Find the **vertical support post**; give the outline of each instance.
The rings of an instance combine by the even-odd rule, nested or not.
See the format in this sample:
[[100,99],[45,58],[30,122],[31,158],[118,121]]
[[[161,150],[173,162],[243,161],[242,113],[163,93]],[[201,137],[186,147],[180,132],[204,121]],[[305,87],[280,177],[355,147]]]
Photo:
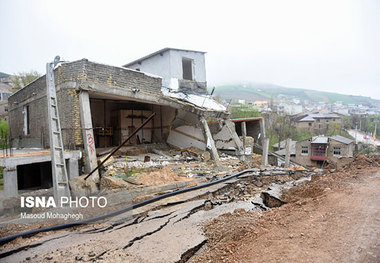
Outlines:
[[357,125],[356,123],[355,130],[355,144],[357,145],[358,144],[357,135]]
[[260,125],[261,141],[261,145],[264,145],[264,139],[266,138],[265,129],[265,120],[263,117],[260,121]]
[[226,119],[224,120],[227,127],[236,146],[237,146],[237,149],[239,157],[244,159],[244,150],[243,145],[241,141],[238,136],[234,127],[234,125],[230,119]]
[[5,197],[10,197],[19,195],[18,194],[18,190],[17,171],[17,167],[7,167],[3,170],[4,174],[4,193]]
[[[80,112],[81,118],[81,124],[83,132],[84,149],[85,157],[85,173],[89,173],[97,167],[97,163],[95,143],[93,132],[93,129],[91,117],[91,112],[89,99],[89,95],[87,91],[81,91],[79,95]],[[99,178],[98,171],[95,171],[92,176],[93,180]]]
[[163,127],[162,112],[162,107],[161,105],[159,106],[160,112],[160,130],[161,140],[162,140],[164,139],[163,134]]
[[262,164],[263,166],[267,166],[268,164],[268,159],[269,143],[269,139],[267,138],[264,139],[263,151],[262,160]]
[[245,151],[245,146],[246,146],[245,144],[247,132],[246,131],[246,122],[242,122],[241,124],[241,128],[243,140],[243,147]]
[[291,140],[289,137],[286,141],[285,159],[285,168],[289,168],[290,162],[290,148]]
[[215,162],[216,163],[220,162],[219,161],[219,156],[210,130],[207,122],[203,115],[200,118],[201,123],[202,123],[206,139],[206,148],[207,148],[211,151],[211,155]]

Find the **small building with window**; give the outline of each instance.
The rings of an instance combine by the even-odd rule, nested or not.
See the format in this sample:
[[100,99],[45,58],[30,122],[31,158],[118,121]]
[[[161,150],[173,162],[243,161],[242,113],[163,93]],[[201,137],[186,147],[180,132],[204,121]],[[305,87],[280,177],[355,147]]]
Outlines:
[[338,164],[344,158],[349,158],[353,157],[354,146],[354,142],[350,139],[339,135],[329,137],[323,136],[316,136],[296,143],[296,162],[300,163],[304,165],[309,166],[322,167],[324,162],[329,161]]
[[0,120],[7,121],[8,121],[8,109],[9,111],[8,103],[8,99],[12,94],[12,86],[9,85],[5,83],[1,83],[0,81]]
[[339,114],[327,113],[329,114],[309,114],[301,116],[295,119],[296,127],[300,129],[304,129],[310,132],[313,132],[317,134],[326,134],[328,130],[330,125],[338,125],[339,129],[341,127],[342,121],[341,116],[337,115]]
[[165,48],[124,65],[124,67],[160,76],[162,77],[162,82],[163,88],[166,88],[172,91],[191,92],[198,93],[207,93],[206,73],[205,64],[205,52],[199,51],[171,48]]

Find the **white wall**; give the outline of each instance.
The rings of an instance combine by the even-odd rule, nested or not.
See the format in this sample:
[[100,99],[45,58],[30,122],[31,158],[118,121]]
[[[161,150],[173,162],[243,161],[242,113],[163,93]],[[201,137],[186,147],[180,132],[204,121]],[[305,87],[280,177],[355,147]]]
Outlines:
[[163,52],[163,53],[153,56],[141,62],[141,65],[137,63],[129,66],[127,67],[135,70],[140,69],[140,71],[149,73],[160,76],[163,78],[163,86],[169,87],[170,85],[170,77],[171,79],[170,70],[170,53],[168,52]]
[[171,87],[171,79],[183,79],[182,64],[182,57],[188,58],[193,60],[193,80],[199,82],[206,82],[205,57],[203,53],[189,51],[169,50],[162,53],[149,58],[141,62],[141,66],[137,63],[128,67],[134,70],[139,69],[141,71],[157,75],[163,77],[163,87]]
[[170,66],[171,76],[172,78],[183,79],[182,64],[182,57],[188,58],[193,60],[193,80],[199,82],[206,82],[205,57],[203,53],[187,51],[170,50]]

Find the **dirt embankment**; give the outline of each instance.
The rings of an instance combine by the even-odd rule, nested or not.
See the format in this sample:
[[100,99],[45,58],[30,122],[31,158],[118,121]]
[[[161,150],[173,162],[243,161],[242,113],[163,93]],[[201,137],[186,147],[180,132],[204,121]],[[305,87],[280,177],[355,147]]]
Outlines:
[[272,209],[257,216],[253,212],[239,211],[221,216],[208,222],[204,227],[205,232],[209,239],[207,246],[192,258],[189,262],[380,262],[380,156],[367,157],[361,155],[341,170],[333,173],[328,173],[323,176],[315,176],[312,181],[303,183],[287,191],[282,197],[289,203],[281,207]]

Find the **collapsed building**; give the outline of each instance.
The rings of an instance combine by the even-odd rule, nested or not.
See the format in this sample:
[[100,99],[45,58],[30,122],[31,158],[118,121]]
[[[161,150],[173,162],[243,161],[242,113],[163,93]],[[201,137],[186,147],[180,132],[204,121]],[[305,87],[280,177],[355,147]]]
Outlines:
[[[193,147],[209,151],[213,160],[218,163],[219,156],[213,137],[217,137],[219,132],[224,132],[223,136],[235,149],[236,155],[241,156],[245,154],[244,146],[237,134],[226,107],[213,100],[207,91],[204,52],[166,48],[121,67],[113,66],[92,62],[86,59],[58,64],[54,70],[54,78],[57,96],[57,103],[62,133],[62,140],[69,179],[76,178],[79,174],[91,172],[97,166],[96,149],[117,146],[136,130],[153,112],[157,115],[128,141],[128,145],[145,145],[159,143],[164,143],[180,148]],[[48,107],[46,89],[46,76],[44,75],[9,97],[9,134],[13,147],[30,154],[32,148],[50,149],[49,132]],[[31,154],[2,158],[0,165],[4,167],[4,182],[5,196],[16,196],[19,190],[40,188],[52,186],[51,158],[48,151]],[[214,120],[219,124],[211,130],[207,120]]]

